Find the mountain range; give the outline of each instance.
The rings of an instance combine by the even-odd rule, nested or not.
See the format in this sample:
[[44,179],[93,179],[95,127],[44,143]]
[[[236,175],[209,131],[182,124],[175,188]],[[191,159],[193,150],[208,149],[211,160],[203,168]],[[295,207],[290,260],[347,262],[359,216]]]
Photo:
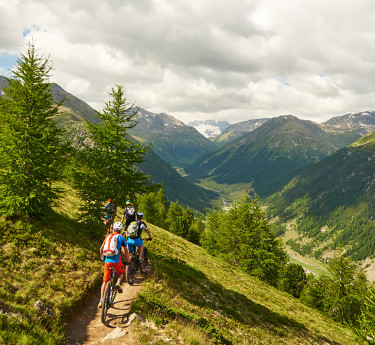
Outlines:
[[355,131],[350,133],[337,131],[327,132],[318,124],[311,121],[301,120],[294,116],[288,115],[270,119],[252,131],[225,145],[213,152],[203,156],[185,169],[189,176],[189,180],[194,181],[209,178],[220,184],[228,184],[252,182],[257,194],[263,197],[272,194],[285,185],[303,166],[321,159],[331,154],[340,148],[351,143],[361,135]]

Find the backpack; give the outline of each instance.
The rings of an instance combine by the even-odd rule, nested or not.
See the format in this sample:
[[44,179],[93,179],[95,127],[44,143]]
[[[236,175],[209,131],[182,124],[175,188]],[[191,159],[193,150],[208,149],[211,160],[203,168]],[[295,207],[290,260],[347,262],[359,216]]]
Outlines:
[[138,234],[139,230],[139,223],[138,221],[134,221],[130,223],[127,229],[127,233],[130,238],[136,238],[140,236]]
[[118,239],[119,234],[113,234],[108,236],[107,237],[104,246],[103,255],[107,257],[109,257],[117,255],[119,252],[117,247]]
[[114,204],[112,203],[110,203],[105,206],[105,210],[107,214],[112,214],[114,210]]
[[135,214],[135,208],[132,206],[128,207],[127,208],[126,214],[131,217]]

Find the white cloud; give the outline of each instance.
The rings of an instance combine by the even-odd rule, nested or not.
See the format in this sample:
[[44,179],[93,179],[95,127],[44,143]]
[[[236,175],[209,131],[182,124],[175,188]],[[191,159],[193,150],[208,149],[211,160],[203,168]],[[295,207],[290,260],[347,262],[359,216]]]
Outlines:
[[[214,119],[235,122],[255,118],[291,114],[303,118],[324,121],[330,117],[354,111],[375,109],[375,81],[372,77],[375,71],[373,60],[375,49],[375,2],[368,0],[357,2],[350,0],[285,0],[281,1],[267,0],[202,0],[198,2],[157,0],[111,0],[96,2],[85,0],[66,0],[62,2],[55,0],[0,0],[0,54],[18,54],[32,36],[39,50],[49,56],[54,67],[52,80],[99,110],[108,97],[107,93],[116,83],[125,85],[129,101],[153,112],[166,112],[186,122],[196,119]],[[0,73],[5,74],[5,69],[0,60]]]

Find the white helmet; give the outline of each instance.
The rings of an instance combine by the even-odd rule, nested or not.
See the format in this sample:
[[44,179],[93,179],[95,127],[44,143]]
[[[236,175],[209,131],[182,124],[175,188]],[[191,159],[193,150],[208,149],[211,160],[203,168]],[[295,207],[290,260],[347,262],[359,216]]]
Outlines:
[[116,231],[121,232],[121,231],[123,228],[123,224],[120,222],[116,222],[115,224],[114,222],[113,230]]

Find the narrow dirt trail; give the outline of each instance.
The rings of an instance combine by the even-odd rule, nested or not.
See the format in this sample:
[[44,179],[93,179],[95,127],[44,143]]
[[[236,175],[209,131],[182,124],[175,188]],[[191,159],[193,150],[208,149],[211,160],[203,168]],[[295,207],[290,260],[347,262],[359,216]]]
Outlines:
[[149,271],[144,275],[138,272],[133,287],[126,282],[122,283],[123,292],[116,295],[114,306],[108,310],[108,314],[107,318],[108,322],[105,326],[101,321],[101,309],[97,308],[100,296],[100,291],[89,299],[87,304],[72,319],[68,324],[66,328],[67,345],[79,345],[83,344],[88,345],[100,344],[107,345],[120,345],[124,344],[131,345],[135,345],[139,344],[128,330],[131,322],[128,322],[130,307],[136,296],[137,292],[141,289],[141,285],[149,273]]

